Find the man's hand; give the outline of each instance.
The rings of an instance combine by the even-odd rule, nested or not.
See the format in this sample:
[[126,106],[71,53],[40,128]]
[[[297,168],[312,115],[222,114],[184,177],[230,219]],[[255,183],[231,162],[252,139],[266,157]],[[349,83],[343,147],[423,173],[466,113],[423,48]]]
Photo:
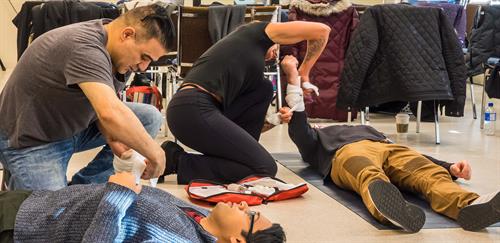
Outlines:
[[470,180],[472,171],[471,172],[471,168],[469,164],[466,160],[463,160],[453,164],[450,168],[450,174],[458,178],[462,178],[466,180]]
[[138,186],[135,182],[135,177],[132,173],[128,172],[121,172],[113,174],[109,177],[108,181],[115,184],[123,186],[130,189],[136,193],[137,194],[139,194],[142,188],[143,187],[139,184]]
[[293,115],[293,111],[292,110],[291,112],[289,107],[283,107],[279,109],[280,117],[282,123],[289,123]]
[[155,152],[157,155],[154,160],[146,159],[146,169],[145,169],[141,178],[145,180],[156,178],[160,177],[164,172],[166,167],[166,157],[165,152],[160,148],[162,147],[158,146],[159,150]]

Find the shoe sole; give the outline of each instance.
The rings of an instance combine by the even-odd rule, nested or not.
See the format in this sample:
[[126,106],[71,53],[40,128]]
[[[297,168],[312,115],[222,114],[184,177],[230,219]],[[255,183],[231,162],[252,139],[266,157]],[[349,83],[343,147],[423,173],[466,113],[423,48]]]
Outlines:
[[406,201],[399,190],[393,184],[380,180],[371,183],[368,189],[372,200],[377,210],[385,217],[391,221],[396,223],[406,231],[414,233],[419,231],[423,226],[425,222],[425,214],[422,209]]
[[460,226],[464,229],[470,231],[477,231],[485,228],[495,223],[500,222],[500,193],[497,193],[489,202],[480,204],[467,206],[460,210],[459,215],[457,221]]

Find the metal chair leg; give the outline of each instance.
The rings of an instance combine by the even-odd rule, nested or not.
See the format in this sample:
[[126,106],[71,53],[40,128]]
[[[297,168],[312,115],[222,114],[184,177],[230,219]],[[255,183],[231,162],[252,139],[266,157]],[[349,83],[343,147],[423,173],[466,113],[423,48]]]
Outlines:
[[484,129],[484,119],[485,109],[486,97],[485,86],[487,78],[487,74],[485,72],[483,75],[484,78],[483,89],[481,103],[480,125],[480,129]]
[[276,63],[276,76],[277,83],[276,81],[277,88],[276,86],[277,98],[277,107],[278,111],[283,106],[282,97],[281,76],[280,78],[280,68],[279,61],[277,65]]
[[360,115],[360,119],[361,125],[365,125],[366,123],[365,111],[362,109],[361,108]]
[[434,99],[434,107],[437,107],[434,109],[436,109],[434,113],[435,119],[435,134],[436,144],[440,144],[440,136],[439,119],[439,108],[440,107],[436,106],[436,102]]
[[347,122],[350,126],[352,122],[352,113],[350,108],[348,111],[348,112]]
[[417,110],[416,119],[417,117],[416,126],[416,133],[420,133],[421,116],[422,105],[422,101],[418,101],[417,106]]
[[473,119],[477,119],[477,114],[475,100],[474,90],[473,77],[469,77],[470,85],[471,98],[471,102],[473,113]]

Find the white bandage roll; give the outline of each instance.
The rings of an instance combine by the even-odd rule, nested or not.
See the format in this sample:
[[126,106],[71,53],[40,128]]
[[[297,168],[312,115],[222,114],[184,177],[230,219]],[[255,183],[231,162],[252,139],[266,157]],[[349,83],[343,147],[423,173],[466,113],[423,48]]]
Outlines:
[[[134,150],[131,151],[133,152],[125,154],[126,158],[119,158],[116,154],[113,163],[114,168],[116,172],[131,172],[135,176],[136,184],[140,184],[141,177],[146,167],[145,157],[140,154]],[[156,187],[157,182],[158,178],[154,178],[149,180],[152,187]]]
[[305,106],[303,98],[303,92],[301,87],[294,85],[288,84],[287,89],[287,94],[285,98],[286,101],[289,107],[294,108],[295,111],[297,111],[301,112],[305,110]]
[[319,88],[311,83],[309,82],[304,82],[303,84],[302,82],[302,87],[305,89],[312,89],[318,97],[319,95]]

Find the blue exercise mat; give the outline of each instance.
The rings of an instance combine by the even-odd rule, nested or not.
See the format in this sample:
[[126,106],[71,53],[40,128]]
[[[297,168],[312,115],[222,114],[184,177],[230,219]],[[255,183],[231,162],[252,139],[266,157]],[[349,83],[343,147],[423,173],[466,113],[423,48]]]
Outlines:
[[[329,196],[337,201],[380,230],[392,230],[397,228],[385,225],[383,225],[374,219],[364,205],[360,196],[356,193],[352,191],[342,189],[334,184],[331,180],[323,180],[321,174],[317,172],[306,163],[303,162],[299,154],[289,153],[276,153],[271,155],[281,164]],[[425,213],[426,221],[422,229],[458,228],[461,228],[455,221],[447,217],[432,211],[429,204],[423,199],[413,194],[402,191],[403,196],[407,201],[420,207]],[[491,226],[489,227],[500,227],[500,222]]]

